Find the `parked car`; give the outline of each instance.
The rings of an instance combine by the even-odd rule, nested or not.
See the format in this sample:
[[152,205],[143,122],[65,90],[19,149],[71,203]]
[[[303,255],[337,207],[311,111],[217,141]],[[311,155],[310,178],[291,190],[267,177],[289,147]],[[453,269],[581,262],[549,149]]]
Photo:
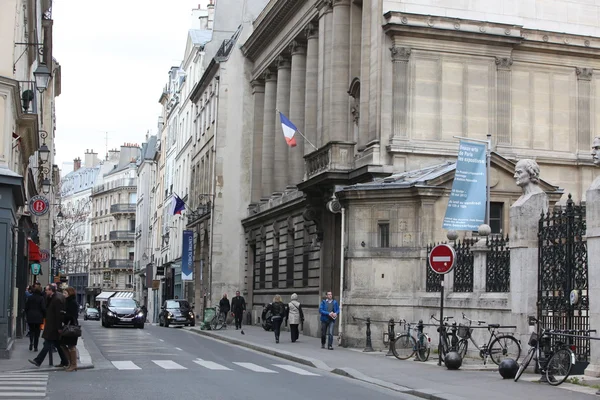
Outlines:
[[140,329],[144,329],[144,315],[138,303],[134,299],[128,298],[116,298],[112,297],[107,300],[106,304],[102,304],[102,327],[111,327],[115,325],[132,325]]
[[170,325],[176,325],[195,326],[195,318],[193,309],[186,300],[172,299],[164,302],[159,315],[159,325],[166,327]]
[[87,308],[84,312],[84,320],[100,320],[100,314],[97,308]]

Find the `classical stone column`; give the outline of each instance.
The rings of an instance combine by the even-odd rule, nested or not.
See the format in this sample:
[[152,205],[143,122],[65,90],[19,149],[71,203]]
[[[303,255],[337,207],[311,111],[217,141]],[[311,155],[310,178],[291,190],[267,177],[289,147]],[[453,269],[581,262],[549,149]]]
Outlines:
[[495,62],[497,66],[497,92],[496,96],[497,100],[496,106],[497,114],[497,144],[511,144],[511,68],[513,61],[511,57],[503,57],[505,58],[496,57]]
[[332,0],[321,0],[316,4],[319,11],[319,30],[318,75],[318,111],[317,128],[318,142],[317,146],[320,147],[330,140],[329,124],[330,118],[331,73],[331,56],[333,13],[332,4]]
[[350,28],[351,24],[350,11],[350,0],[333,0],[333,30],[331,54],[331,104],[330,119],[329,123],[330,127],[330,140],[348,141],[348,131],[350,112],[349,106],[350,100],[348,93],[350,68]]
[[[290,104],[289,115],[290,121],[295,124],[298,130],[304,134],[305,128],[304,124],[305,118],[305,100],[306,78],[306,44],[297,41],[293,41],[290,47],[292,57],[291,62]],[[296,134],[297,147],[288,148],[288,157],[289,159],[287,183],[294,186],[302,181],[304,174],[304,150],[305,146],[311,146],[306,143],[304,138],[298,134]]]
[[275,118],[277,86],[277,76],[273,71],[267,70],[264,75],[265,86],[264,93],[264,106],[263,123],[262,148],[261,195],[263,199],[268,199],[274,191],[274,164],[275,124]]
[[262,168],[263,132],[264,111],[265,91],[265,86],[264,81],[253,80],[251,83],[253,90],[253,99],[254,103],[253,107],[254,127],[253,137],[252,168],[251,202],[256,203],[260,201],[262,184]]
[[392,72],[393,76],[392,97],[392,137],[390,141],[390,146],[400,145],[401,142],[408,139],[407,119],[408,113],[408,65],[411,52],[411,48],[394,45],[390,48],[392,59]]
[[[317,146],[317,119],[318,89],[319,53],[318,31],[316,24],[310,23],[306,29],[307,42],[306,55],[306,72],[305,95],[305,109],[304,134],[313,145]],[[311,145],[305,142],[304,151],[305,155],[315,150]]]
[[[284,137],[278,112],[270,117],[275,123],[274,170],[274,192],[284,192],[288,183],[288,146]],[[277,79],[276,102],[276,108],[285,115],[289,117],[290,95],[291,65],[289,60],[281,56],[277,59]]]
[[591,118],[592,118],[590,102],[591,92],[591,81],[593,73],[593,68],[576,68],[578,91],[578,150],[584,151],[588,151],[590,147],[591,131]]

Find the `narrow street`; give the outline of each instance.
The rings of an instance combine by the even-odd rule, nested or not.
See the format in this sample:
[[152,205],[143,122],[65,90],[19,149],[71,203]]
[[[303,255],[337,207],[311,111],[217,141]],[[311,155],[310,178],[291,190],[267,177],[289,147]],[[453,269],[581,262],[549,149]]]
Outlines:
[[[83,321],[85,343],[96,368],[73,373],[49,372],[46,400],[63,400],[65,391],[73,398],[90,399],[123,399],[138,398],[167,399],[197,398],[206,399],[254,399],[279,398],[304,400],[308,398],[353,399],[417,399],[412,396],[405,395],[322,371],[196,335],[180,328],[163,328],[147,324],[144,330],[125,327],[115,328],[102,328],[99,321]],[[43,382],[45,375],[41,373],[32,376]],[[24,380],[31,375],[23,375]]]

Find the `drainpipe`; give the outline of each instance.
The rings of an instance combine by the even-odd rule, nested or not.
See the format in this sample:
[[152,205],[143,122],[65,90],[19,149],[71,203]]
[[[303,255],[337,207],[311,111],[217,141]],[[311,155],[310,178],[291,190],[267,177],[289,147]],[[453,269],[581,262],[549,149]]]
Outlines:
[[344,315],[342,311],[343,303],[344,279],[344,254],[345,232],[345,209],[343,206],[341,209],[341,233],[340,256],[340,281],[339,316],[338,341],[338,345],[342,345],[343,341],[343,317]]

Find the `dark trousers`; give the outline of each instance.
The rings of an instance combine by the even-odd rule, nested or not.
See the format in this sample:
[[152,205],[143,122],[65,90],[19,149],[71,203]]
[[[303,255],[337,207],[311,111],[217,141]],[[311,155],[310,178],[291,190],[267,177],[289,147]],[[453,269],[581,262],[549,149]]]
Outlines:
[[242,323],[243,311],[236,311],[235,313],[234,311],[235,324],[236,328],[240,328],[242,327]]
[[29,327],[30,334],[29,339],[30,337],[30,345],[32,345],[36,351],[37,351],[39,340],[41,329],[40,331],[41,324],[28,323]]
[[321,321],[321,344],[324,345],[326,341],[326,337],[327,337],[327,341],[328,347],[332,347],[333,343],[333,333],[334,329],[335,321],[330,319],[329,321]]
[[272,318],[273,328],[276,340],[279,340],[280,334],[280,330],[283,319],[282,317],[274,317]]
[[299,337],[299,324],[290,324],[291,340],[293,342],[295,342]]
[[41,365],[45,359],[46,355],[52,350],[52,346],[56,348],[62,364],[67,365],[70,363],[67,359],[60,346],[60,340],[44,340],[43,348],[42,349],[34,360],[36,363]]

